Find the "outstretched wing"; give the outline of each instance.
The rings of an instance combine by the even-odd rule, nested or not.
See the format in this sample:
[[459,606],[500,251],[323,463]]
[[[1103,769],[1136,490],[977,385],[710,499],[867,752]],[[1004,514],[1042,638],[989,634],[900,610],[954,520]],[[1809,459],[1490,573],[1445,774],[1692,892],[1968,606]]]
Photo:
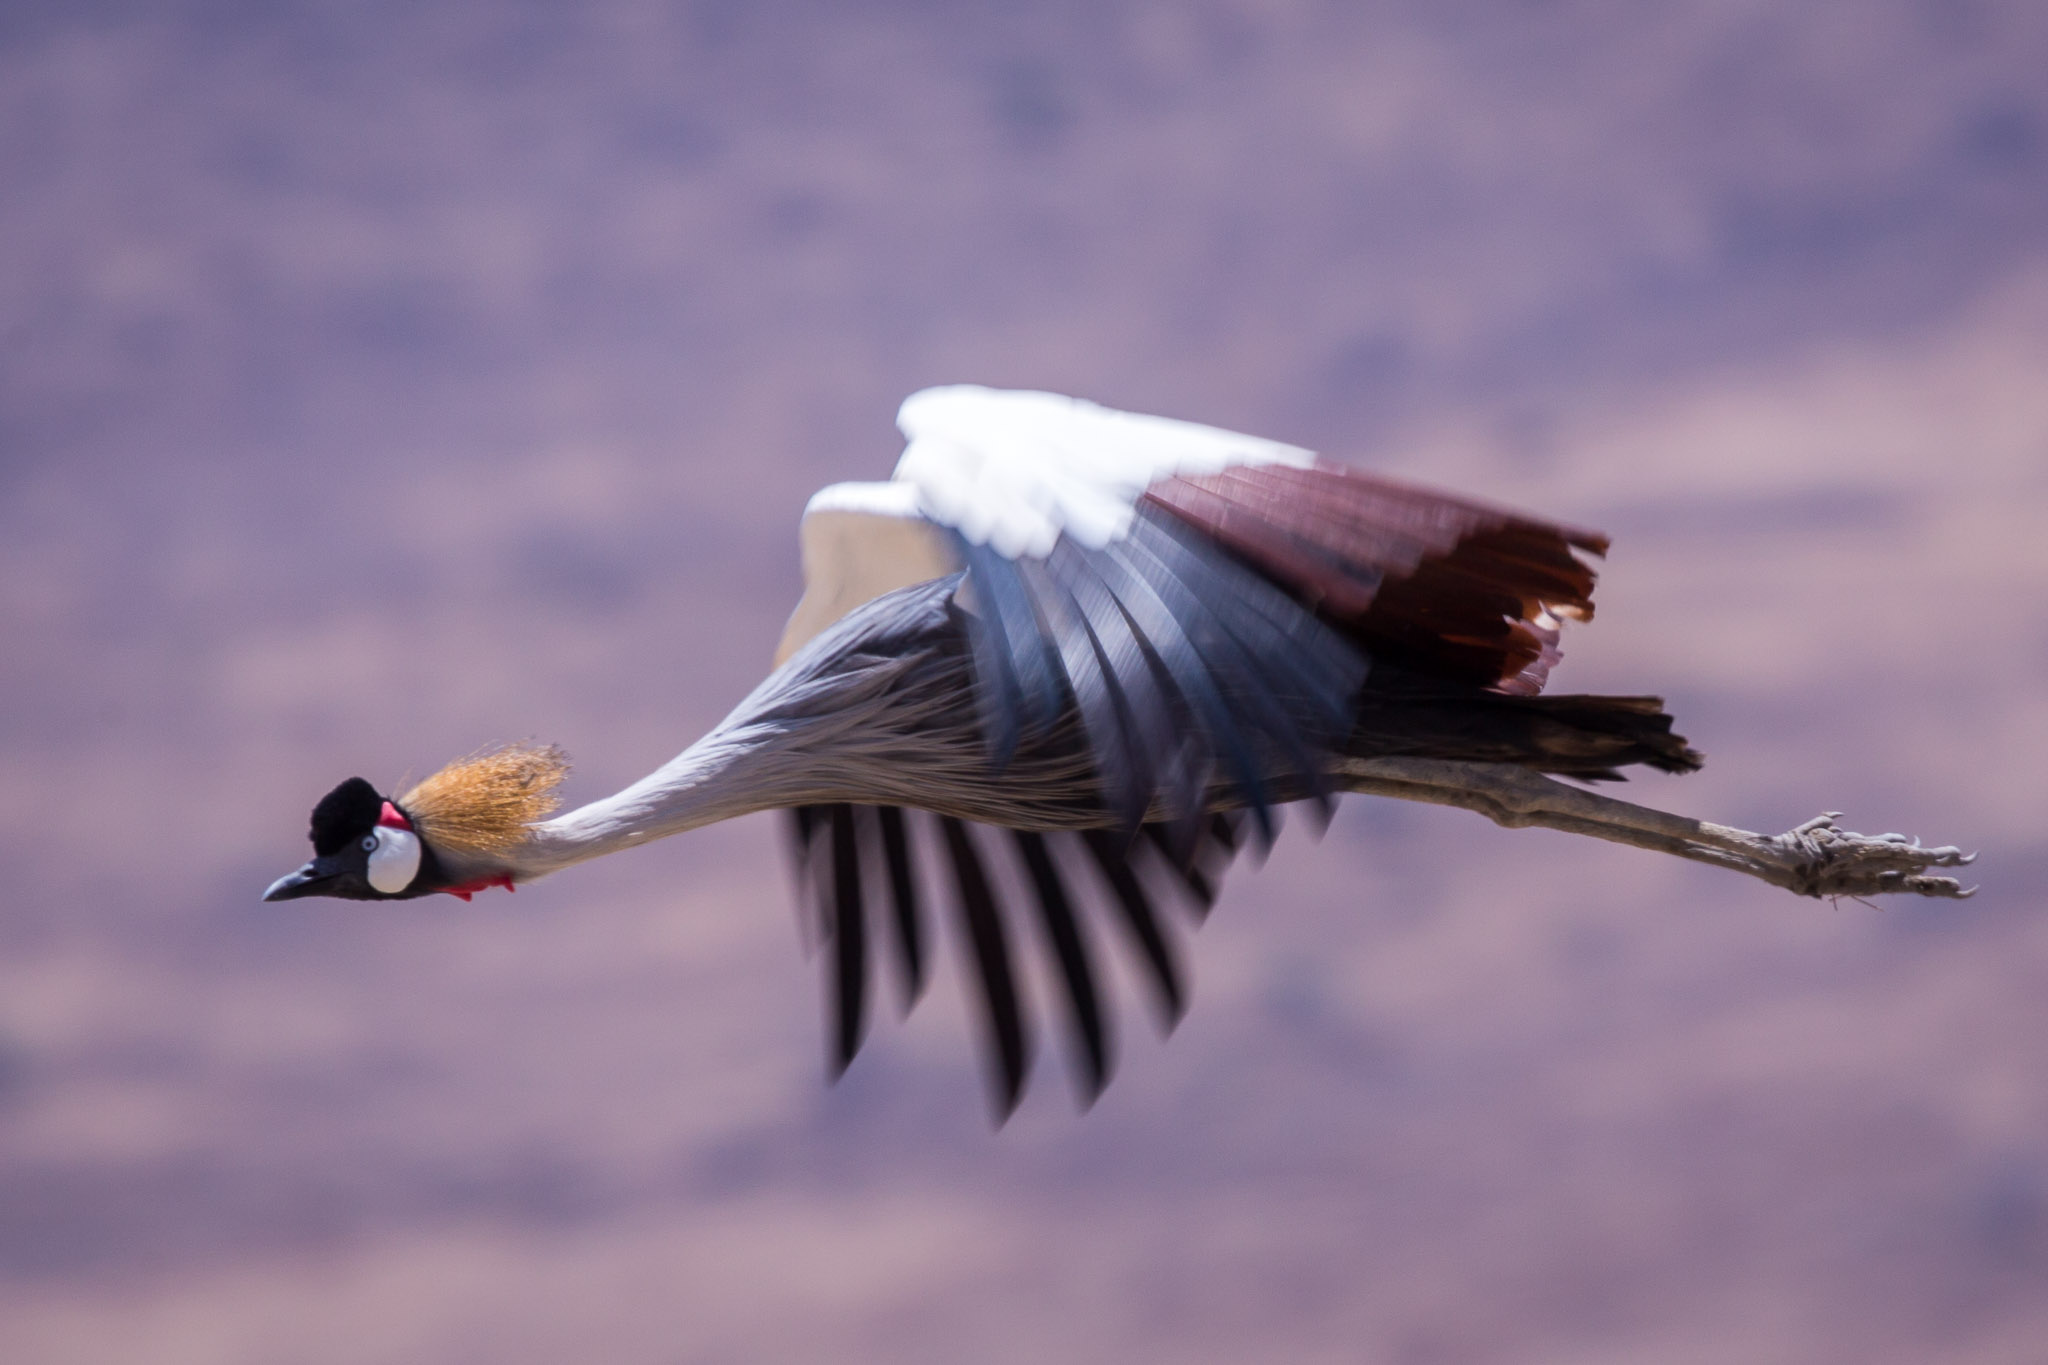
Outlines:
[[[814,498],[803,525],[806,590],[778,658],[879,593],[965,569],[958,598],[970,637],[980,726],[998,771],[1022,745],[1078,714],[1105,803],[1105,829],[1084,835],[981,830],[943,819],[930,840],[964,932],[990,1049],[999,1115],[1015,1104],[1028,1064],[1029,1032],[1005,898],[1027,901],[1074,1029],[1076,1071],[1087,1099],[1105,1083],[1114,1051],[1084,905],[1095,903],[1130,942],[1169,1024],[1185,999],[1166,899],[1205,909],[1241,835],[1270,845],[1276,801],[1305,792],[1324,798],[1324,762],[1349,731],[1357,697],[1375,660],[1442,682],[1533,693],[1556,658],[1558,618],[1590,615],[1593,574],[1574,551],[1604,552],[1604,538],[1329,464],[1304,449],[1185,422],[1121,413],[1058,395],[957,386],[913,394],[898,417],[909,443],[891,484],[837,485]],[[850,1061],[865,1028],[872,926],[886,924],[910,999],[922,988],[926,958],[911,820],[903,811],[834,806],[794,813],[800,871],[815,897],[828,955],[835,1068]],[[1219,786],[1246,815],[1219,822],[1206,807]]]
[[1300,448],[1180,421],[1124,414],[1060,395],[960,387],[926,390],[905,401],[898,421],[909,441],[895,479],[915,489],[918,512],[951,532],[966,576],[982,728],[997,764],[1077,707],[1109,809],[1127,832],[1152,818],[1186,826],[1219,782],[1251,813],[1258,838],[1270,840],[1268,785],[1318,792],[1323,755],[1343,737],[1371,661],[1378,660],[1440,681],[1534,693],[1555,660],[1559,617],[1589,615],[1594,574],[1575,551],[1605,552],[1605,538],[1331,464]]

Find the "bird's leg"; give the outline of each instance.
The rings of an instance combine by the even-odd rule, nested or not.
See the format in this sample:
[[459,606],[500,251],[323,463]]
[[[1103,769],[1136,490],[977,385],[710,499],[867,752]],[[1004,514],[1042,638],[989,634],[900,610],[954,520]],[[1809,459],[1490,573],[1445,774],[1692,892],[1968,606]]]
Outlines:
[[1835,813],[1824,814],[1780,835],[1768,836],[1655,810],[1568,785],[1513,765],[1405,758],[1347,760],[1336,775],[1347,790],[1471,809],[1506,827],[1540,826],[1675,855],[1739,871],[1802,895],[1828,897],[1907,893],[1957,900],[1973,894],[1952,877],[1926,874],[1928,868],[1964,866],[1975,858],[1954,847],[1927,848],[1900,834],[1867,836],[1838,828]]

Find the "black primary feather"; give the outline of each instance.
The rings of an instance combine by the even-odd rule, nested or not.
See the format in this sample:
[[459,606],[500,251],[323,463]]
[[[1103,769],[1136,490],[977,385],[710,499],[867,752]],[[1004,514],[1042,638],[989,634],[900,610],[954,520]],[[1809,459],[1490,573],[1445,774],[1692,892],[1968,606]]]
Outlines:
[[1029,831],[1013,831],[1014,839],[1033,886],[1040,921],[1053,950],[1081,1048],[1079,1060],[1084,1107],[1093,1103],[1108,1082],[1111,1067],[1110,1044],[1086,939],[1043,835]]
[[921,996],[926,981],[923,920],[903,811],[899,807],[875,807],[891,893],[893,938],[902,979],[905,1011]]
[[828,923],[833,942],[834,1051],[832,1055],[834,1076],[842,1072],[859,1049],[865,1022],[867,977],[865,921],[860,860],[852,806],[837,802],[826,808],[831,840],[831,914]]
[[1142,832],[1186,892],[1190,909],[1198,923],[1206,919],[1219,894],[1219,877],[1235,853],[1235,833],[1222,815],[1213,815],[1200,822],[1192,847],[1183,849],[1169,828],[1157,822],[1145,825]]
[[1130,842],[1107,830],[1082,830],[1082,837],[1111,889],[1122,920],[1137,941],[1148,967],[1167,1030],[1175,1026],[1185,1012],[1185,995],[1181,981],[1181,973],[1171,945],[1159,923],[1146,892],[1129,865]]
[[969,831],[957,818],[939,817],[945,843],[959,889],[958,907],[968,933],[983,1008],[995,1051],[995,1104],[998,1123],[1009,1116],[1020,1098],[1028,1063],[1028,1038],[999,905]]

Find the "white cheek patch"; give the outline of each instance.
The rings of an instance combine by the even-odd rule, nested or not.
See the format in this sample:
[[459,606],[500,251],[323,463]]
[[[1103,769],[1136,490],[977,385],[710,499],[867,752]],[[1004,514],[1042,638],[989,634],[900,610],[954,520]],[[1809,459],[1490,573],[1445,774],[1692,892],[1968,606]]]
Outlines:
[[420,841],[414,832],[390,826],[377,826],[374,831],[377,846],[369,852],[367,875],[372,888],[383,894],[396,894],[406,889],[418,874],[422,853]]

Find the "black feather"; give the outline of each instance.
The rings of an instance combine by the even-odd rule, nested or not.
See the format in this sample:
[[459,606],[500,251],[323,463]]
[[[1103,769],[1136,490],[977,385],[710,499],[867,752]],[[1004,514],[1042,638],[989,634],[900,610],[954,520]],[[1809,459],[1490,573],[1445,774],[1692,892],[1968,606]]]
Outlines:
[[829,926],[834,946],[832,988],[834,1043],[831,1064],[834,1077],[843,1071],[859,1050],[865,1023],[867,974],[866,957],[866,928],[862,893],[860,856],[852,806],[837,802],[825,808],[830,830],[832,858],[832,896]]
[[1200,834],[1195,846],[1184,851],[1176,846],[1173,836],[1165,825],[1155,822],[1144,826],[1142,832],[1187,891],[1198,919],[1205,919],[1217,897],[1217,888],[1207,869],[1201,865],[1208,828],[1206,822],[1199,826]]
[[370,782],[360,777],[353,777],[342,782],[320,799],[311,813],[309,835],[316,857],[327,857],[339,852],[372,830],[380,817],[384,799]]
[[1008,944],[995,894],[968,831],[956,818],[939,817],[944,839],[959,889],[958,907],[972,948],[976,978],[994,1052],[993,1098],[997,1123],[1005,1121],[1020,1099],[1028,1061],[1028,1037],[1012,969]]
[[920,997],[925,985],[925,968],[923,922],[903,811],[899,807],[875,807],[891,891],[895,945],[902,979],[906,1009]]
[[1234,856],[1241,842],[1240,829],[1243,819],[1240,812],[1217,812],[1210,818],[1208,834],[1226,858]]
[[1159,923],[1145,891],[1128,863],[1129,842],[1107,830],[1084,830],[1083,838],[1111,889],[1121,917],[1136,940],[1148,966],[1166,1028],[1170,1030],[1185,1013],[1185,999],[1180,970],[1171,945]]
[[1013,831],[1015,842],[1033,885],[1040,921],[1052,946],[1081,1048],[1079,1063],[1084,1107],[1093,1103],[1108,1081],[1111,1065],[1109,1041],[1087,946],[1063,883],[1042,835],[1029,831]]

